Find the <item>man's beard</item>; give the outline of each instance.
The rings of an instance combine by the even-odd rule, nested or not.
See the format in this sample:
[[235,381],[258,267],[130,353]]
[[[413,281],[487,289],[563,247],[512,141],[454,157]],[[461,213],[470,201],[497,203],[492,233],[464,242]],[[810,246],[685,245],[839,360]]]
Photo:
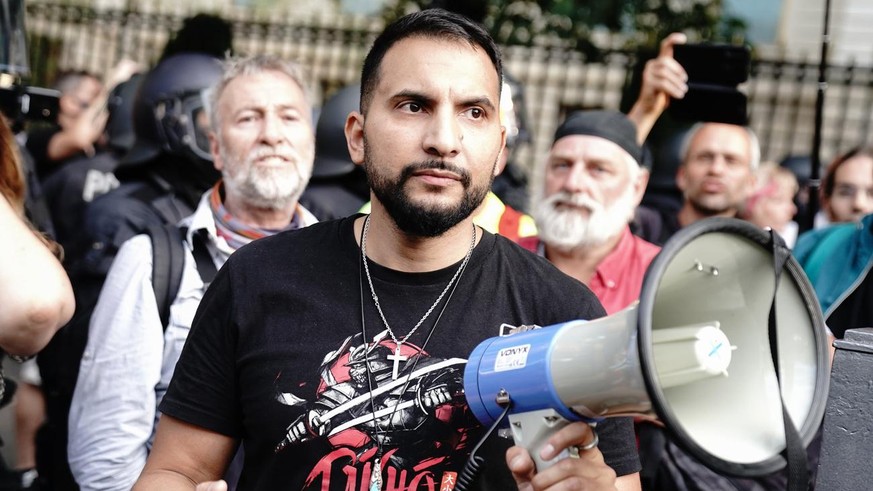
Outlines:
[[[491,174],[492,178],[481,186],[475,186],[469,171],[439,160],[431,160],[412,163],[405,166],[399,175],[395,178],[379,172],[378,165],[372,161],[369,146],[365,138],[365,155],[364,168],[370,188],[401,231],[413,237],[438,237],[471,215],[480,205],[489,191],[493,177],[493,166]],[[459,202],[453,206],[431,206],[414,202],[405,185],[414,173],[426,169],[436,169],[448,171],[460,175],[463,189],[463,196]]]
[[[633,216],[635,206],[632,189],[629,189],[608,208],[586,196],[562,191],[539,200],[533,212],[540,240],[546,244],[563,251],[571,251],[577,249],[598,246],[621,233]],[[558,205],[560,204],[586,208],[588,212],[587,216],[573,208]]]
[[[291,148],[285,148],[281,150],[266,146],[259,146],[242,160],[233,155],[222,145],[220,149],[222,159],[225,163],[223,173],[223,181],[227,192],[240,196],[245,203],[253,207],[263,209],[282,209],[296,202],[303,192],[311,176],[312,167],[299,152]],[[278,167],[273,165],[265,166],[256,164],[257,159],[278,154],[288,161]]]

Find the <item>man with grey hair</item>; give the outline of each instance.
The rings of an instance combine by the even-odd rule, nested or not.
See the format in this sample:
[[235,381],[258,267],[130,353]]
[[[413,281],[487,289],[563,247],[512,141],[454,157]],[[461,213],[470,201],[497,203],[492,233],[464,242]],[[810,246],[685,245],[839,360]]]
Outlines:
[[648,179],[648,171],[639,165],[643,150],[637,142],[637,128],[625,115],[614,111],[586,111],[572,114],[557,129],[544,172],[544,188],[535,206],[534,215],[539,231],[539,238],[522,238],[518,244],[549,259],[558,269],[584,283],[593,291],[609,314],[625,308],[638,298],[643,275],[660,248],[631,234],[629,223],[644,193]]
[[271,56],[227,60],[221,79],[208,93],[209,143],[215,167],[223,177],[213,188],[204,193],[195,212],[180,223],[184,233],[185,253],[181,284],[170,308],[169,322],[164,330],[153,288],[152,242],[147,235],[136,236],[123,245],[114,261],[91,320],[89,338],[80,368],[69,419],[69,459],[74,476],[82,489],[130,490],[146,462],[159,414],[156,409],[166,391],[201,298],[213,274],[236,249],[256,239],[282,231],[314,224],[315,218],[297,202],[311,175],[314,156],[314,135],[309,98],[298,66]]
[[676,215],[664,215],[660,236],[654,242],[662,244],[679,229],[700,220],[711,217],[736,217],[748,196],[754,188],[756,169],[760,160],[760,150],[757,137],[749,127],[730,124],[708,122],[695,124],[685,136],[680,153],[682,161],[676,175],[676,183],[684,198],[681,207]]

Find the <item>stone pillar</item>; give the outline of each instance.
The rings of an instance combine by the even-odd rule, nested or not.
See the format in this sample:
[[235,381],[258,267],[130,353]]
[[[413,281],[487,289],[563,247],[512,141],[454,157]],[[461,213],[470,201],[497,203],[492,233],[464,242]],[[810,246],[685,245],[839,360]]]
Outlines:
[[816,491],[873,489],[873,464],[869,461],[873,453],[873,327],[847,330],[844,338],[834,342],[835,352],[830,382],[830,389],[824,421],[821,455],[816,484]]

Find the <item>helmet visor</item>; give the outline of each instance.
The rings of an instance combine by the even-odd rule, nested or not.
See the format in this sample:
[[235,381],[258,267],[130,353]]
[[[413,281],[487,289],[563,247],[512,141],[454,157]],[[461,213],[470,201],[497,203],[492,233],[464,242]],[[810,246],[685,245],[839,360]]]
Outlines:
[[184,128],[183,143],[196,155],[205,160],[211,161],[213,160],[210,150],[209,131],[210,133],[210,123],[204,102],[205,95],[204,91],[185,98],[182,102],[182,109]]

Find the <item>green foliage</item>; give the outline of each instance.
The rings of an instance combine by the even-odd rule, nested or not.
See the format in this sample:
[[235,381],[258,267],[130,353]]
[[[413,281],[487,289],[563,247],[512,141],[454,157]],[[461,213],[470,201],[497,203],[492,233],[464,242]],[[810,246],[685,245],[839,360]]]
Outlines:
[[631,7],[634,19],[633,28],[635,33],[637,46],[653,48],[667,35],[672,32],[682,31],[689,35],[689,42],[735,42],[742,43],[745,39],[746,24],[743,19],[722,14],[722,0],[625,0]]
[[[741,43],[745,41],[746,23],[740,18],[723,15],[722,0],[467,0],[467,4],[487,4],[487,15],[481,20],[500,44],[510,45],[557,44],[574,48],[584,53],[590,58],[597,58],[603,47],[595,44],[595,32],[618,36],[620,46],[626,49],[648,51],[656,49],[661,39],[672,32],[684,31],[692,42],[699,41]],[[385,7],[384,16],[387,23],[407,13],[431,6],[451,6],[451,0],[396,0]]]

